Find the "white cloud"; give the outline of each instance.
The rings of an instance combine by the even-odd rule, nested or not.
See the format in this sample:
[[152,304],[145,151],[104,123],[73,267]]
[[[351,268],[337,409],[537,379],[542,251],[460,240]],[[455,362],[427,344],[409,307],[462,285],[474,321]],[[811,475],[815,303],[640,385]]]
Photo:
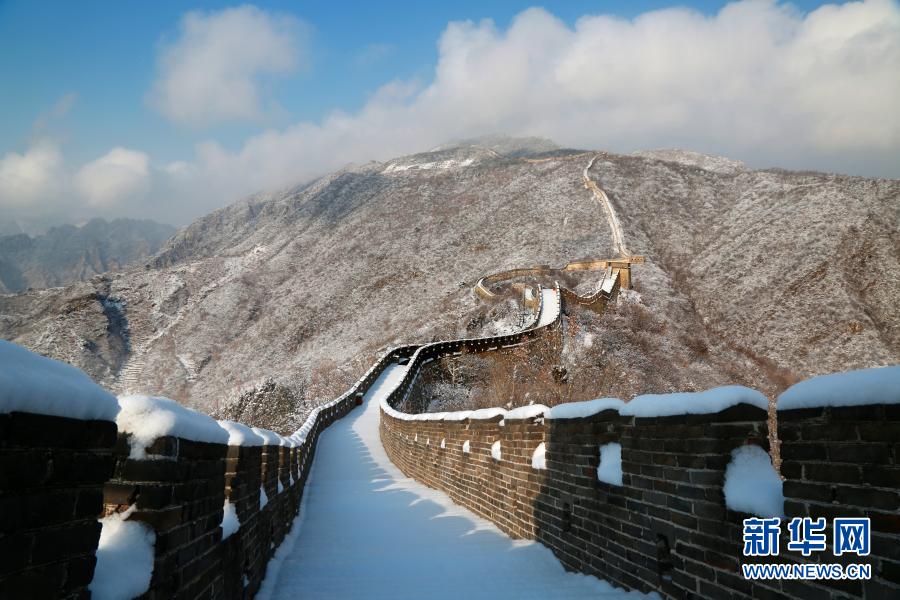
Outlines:
[[0,208],[12,208],[26,206],[44,198],[53,191],[62,163],[62,154],[57,143],[47,138],[36,142],[23,154],[9,152],[0,159]]
[[189,12],[181,21],[178,39],[162,48],[158,61],[158,77],[150,97],[151,103],[172,120],[192,125],[201,125],[226,120],[259,118],[264,111],[261,76],[290,73],[298,66],[302,46],[306,37],[306,28],[300,21],[288,16],[271,15],[253,6],[242,6],[215,12]]
[[173,177],[184,177],[192,175],[195,171],[195,167],[191,164],[185,161],[174,161],[167,164],[162,168],[164,172]]
[[[198,144],[193,159],[153,169],[143,153],[118,149],[80,170],[77,185],[97,211],[114,204],[121,214],[150,217],[179,224],[253,192],[299,183],[347,164],[420,151],[452,139],[497,132],[548,137],[566,146],[626,152],[638,149],[677,147],[729,156],[759,167],[805,168],[900,178],[900,25],[900,4],[889,0],[870,0],[822,7],[808,14],[774,1],[733,2],[711,17],[682,7],[650,12],[629,20],[602,15],[582,17],[571,27],[540,8],[524,11],[503,31],[490,21],[450,23],[439,40],[439,58],[430,84],[394,80],[382,86],[357,113],[334,112],[320,122],[302,122],[257,133],[234,151],[212,140]],[[188,121],[257,115],[262,110],[256,75],[262,72],[286,72],[294,63],[285,59],[297,38],[283,33],[291,27],[251,6],[212,14],[192,13],[184,19],[181,38],[162,52],[159,101],[172,118]],[[23,155],[9,154],[0,163],[0,195],[15,187],[22,199],[53,171],[39,165],[59,166],[59,154],[44,148]]]
[[81,167],[75,177],[76,186],[89,206],[97,208],[109,207],[131,199],[146,192],[149,182],[149,157],[144,153],[123,148],[115,148],[103,156]]
[[197,173],[212,194],[234,195],[291,184],[353,161],[380,159],[424,149],[453,138],[501,131],[513,134],[543,135],[565,145],[621,151],[672,146],[732,156],[758,166],[781,166],[900,176],[900,43],[900,6],[887,0],[825,6],[805,16],[789,6],[765,0],[732,3],[711,17],[683,8],[654,11],[629,20],[605,16],[585,16],[571,28],[541,8],[522,12],[504,32],[489,21],[451,23],[443,34],[433,82],[422,89],[404,81],[387,84],[357,114],[334,113],[319,124],[305,122],[255,135],[234,153],[211,141],[198,146]]

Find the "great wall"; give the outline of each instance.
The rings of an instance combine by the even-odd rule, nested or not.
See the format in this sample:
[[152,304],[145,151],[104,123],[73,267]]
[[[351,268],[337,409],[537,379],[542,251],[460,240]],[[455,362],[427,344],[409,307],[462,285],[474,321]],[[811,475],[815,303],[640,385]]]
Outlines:
[[[567,569],[598,577],[623,588],[675,598],[898,598],[900,587],[900,405],[818,406],[777,411],[784,484],[784,517],[869,517],[873,530],[871,554],[859,560],[873,567],[869,581],[750,581],[741,577],[740,564],[766,561],[742,556],[741,521],[751,515],[727,508],[722,488],[732,451],[749,444],[769,450],[768,412],[758,404],[737,401],[723,408],[684,414],[672,406],[653,416],[630,414],[619,405],[580,403],[567,411],[539,406],[516,410],[490,409],[471,412],[409,415],[398,411],[424,364],[463,352],[486,353],[527,343],[558,329],[563,312],[580,306],[600,314],[621,288],[631,286],[631,265],[643,259],[624,257],[508,271],[480,279],[473,292],[486,299],[498,297],[494,286],[510,279],[588,270],[604,274],[596,290],[584,296],[566,288],[512,285],[535,310],[531,325],[514,334],[401,346],[389,350],[342,396],[314,410],[302,428],[289,438],[262,432],[262,442],[244,443],[232,436],[217,442],[170,434],[148,441],[137,454],[135,433],[112,418],[76,418],[16,410],[0,415],[0,597],[89,597],[100,533],[99,516],[127,512],[129,521],[146,523],[154,534],[152,577],[143,598],[249,598],[257,595],[271,560],[300,512],[320,434],[336,421],[361,410],[380,416],[378,429],[385,454],[407,476],[442,491],[513,538],[536,540],[551,550]],[[622,482],[611,483],[598,479],[602,446],[620,445]],[[227,501],[235,510],[240,527],[230,535],[223,534],[223,509]],[[808,562],[826,560],[784,551],[779,561]],[[828,557],[829,561],[848,563],[848,557]]]

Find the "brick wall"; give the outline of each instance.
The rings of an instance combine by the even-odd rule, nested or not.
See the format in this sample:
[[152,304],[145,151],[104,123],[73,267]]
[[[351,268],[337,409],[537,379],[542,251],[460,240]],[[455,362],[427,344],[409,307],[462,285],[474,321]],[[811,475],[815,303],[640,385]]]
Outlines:
[[[842,597],[847,594],[869,598],[896,597],[897,555],[900,539],[896,509],[897,491],[898,415],[892,407],[873,407],[874,418],[847,426],[852,416],[869,413],[829,410],[839,424],[826,432],[815,416],[785,416],[783,454],[785,461],[787,518],[811,515],[854,516],[858,504],[862,513],[873,516],[875,578],[867,583],[822,585],[794,582],[749,582],[741,575],[743,519],[752,516],[726,509],[723,491],[724,474],[734,449],[747,443],[767,448],[766,411],[741,404],[716,414],[645,418],[623,417],[612,409],[587,418],[506,420],[424,421],[406,421],[382,413],[381,438],[390,459],[407,475],[447,493],[456,502],[491,521],[512,537],[535,539],[548,546],[568,569],[591,574],[628,589],[655,591],[672,598]],[[812,490],[795,471],[810,472],[806,477],[843,477],[833,463],[851,459],[858,466],[853,490],[844,485],[839,506],[798,499],[801,490]],[[621,444],[623,486],[598,481],[599,446],[613,442]],[[798,426],[815,439],[819,449],[829,447],[818,465],[802,455],[798,464],[792,435]],[[546,469],[532,469],[532,453],[543,442],[546,448]],[[501,460],[492,459],[491,446],[500,441]],[[788,552],[777,561],[800,560]],[[462,451],[467,440],[471,451]]]
[[0,598],[46,597],[75,598],[85,597],[94,572],[95,554],[100,532],[99,518],[103,505],[103,485],[112,473],[115,460],[111,450],[116,441],[116,425],[107,421],[87,421],[22,413],[0,414]]
[[617,297],[620,287],[629,288],[631,279],[630,274],[630,262],[618,263],[606,260],[584,261],[570,263],[561,269],[556,269],[546,265],[541,265],[531,268],[509,270],[487,276],[481,279],[473,290],[481,297],[489,300],[498,298],[497,293],[488,289],[484,284],[493,284],[510,279],[527,276],[543,276],[548,277],[559,276],[567,272],[578,271],[590,269],[604,269],[612,263],[619,270],[613,288],[608,292],[599,290],[592,294],[581,296],[571,290],[564,288],[559,289],[563,302],[589,309],[598,314],[603,314],[608,303]]
[[[870,517],[873,532],[871,554],[864,562],[872,564],[874,580],[867,585],[864,591],[861,582],[842,582],[840,587],[850,595],[859,596],[865,591],[868,598],[900,598],[900,405],[871,405],[854,407],[832,407],[779,411],[779,433],[781,440],[782,472],[785,477],[785,508],[789,516],[825,517],[830,522],[833,517]],[[829,552],[827,562],[860,562],[856,557],[833,557]],[[829,548],[832,542],[830,525],[827,529]],[[823,559],[822,555],[815,554],[808,560]],[[803,561],[803,557],[795,555],[794,560]]]
[[[109,511],[133,504],[137,507],[129,519],[146,522],[156,533],[154,569],[149,591],[143,596],[148,599],[213,597],[250,598],[258,591],[269,561],[289,530],[297,513],[319,433],[334,421],[349,412],[355,404],[349,398],[317,414],[303,445],[293,448],[282,446],[241,447],[198,442],[172,437],[159,438],[147,451],[148,459],[136,460],[129,458],[128,434],[120,435],[115,475],[105,486],[105,501]],[[225,498],[235,506],[240,525],[239,530],[223,541],[222,522]],[[268,502],[260,508],[261,490],[265,491]]]
[[147,598],[172,598],[183,592],[185,597],[221,595],[223,590],[222,571],[221,523],[225,496],[225,460],[228,449],[227,445],[197,442],[169,436],[158,438],[147,450],[148,458],[140,460],[130,458],[130,435],[120,434],[117,448],[119,454],[114,475],[105,488],[105,501],[112,511],[126,504],[137,506],[128,520],[146,522],[156,533],[154,568]]
[[[154,571],[146,598],[209,597],[250,598],[258,591],[268,563],[298,513],[320,432],[348,413],[389,363],[411,355],[417,346],[407,346],[387,352],[346,394],[314,412],[299,432],[299,446],[240,447],[198,442],[170,436],[159,438],[146,449],[147,459],[131,459],[129,434],[118,432],[115,422],[79,420],[23,413],[0,414],[0,598],[25,597],[89,598],[101,528],[98,518],[134,507],[129,520],[145,522],[155,532]],[[235,507],[240,524],[238,531],[223,540],[221,524],[226,497]],[[269,503],[260,510],[260,488],[266,489]]]
[[264,575],[268,556],[260,548],[259,510],[261,479],[261,447],[245,447],[229,446],[226,461],[226,495],[230,503],[234,505],[240,525],[239,529],[224,541],[224,582],[225,597],[231,599],[240,599],[245,597],[245,588],[247,596],[252,596],[258,589]]

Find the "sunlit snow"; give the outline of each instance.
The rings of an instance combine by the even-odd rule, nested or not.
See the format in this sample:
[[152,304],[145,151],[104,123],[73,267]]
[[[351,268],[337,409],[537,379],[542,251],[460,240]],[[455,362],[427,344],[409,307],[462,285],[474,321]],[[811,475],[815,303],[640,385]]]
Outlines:
[[394,386],[405,367],[392,365],[384,372],[365,398],[365,405],[332,425],[321,434],[299,518],[271,564],[258,599],[294,598],[299,593],[314,598],[396,598],[399,590],[415,590],[415,597],[442,598],[476,597],[495,598],[552,598],[642,597],[636,593],[623,591],[593,577],[576,573],[567,573],[549,549],[536,542],[510,539],[491,523],[454,504],[446,495],[406,477],[388,460],[379,438],[379,402]]

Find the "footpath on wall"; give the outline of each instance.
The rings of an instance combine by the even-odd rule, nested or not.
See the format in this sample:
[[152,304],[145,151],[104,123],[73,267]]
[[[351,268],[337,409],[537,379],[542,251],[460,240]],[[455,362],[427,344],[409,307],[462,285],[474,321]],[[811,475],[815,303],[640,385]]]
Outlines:
[[[365,395],[362,407],[329,427],[319,438],[316,461],[295,528],[276,555],[258,598],[278,600],[303,596],[313,598],[626,598],[629,594],[595,578],[566,571],[549,549],[534,541],[511,539],[489,521],[454,503],[445,493],[434,490],[404,475],[388,458],[379,438],[380,403],[402,379],[408,367],[396,364],[389,366]],[[421,443],[439,447],[441,439],[422,439]]]

